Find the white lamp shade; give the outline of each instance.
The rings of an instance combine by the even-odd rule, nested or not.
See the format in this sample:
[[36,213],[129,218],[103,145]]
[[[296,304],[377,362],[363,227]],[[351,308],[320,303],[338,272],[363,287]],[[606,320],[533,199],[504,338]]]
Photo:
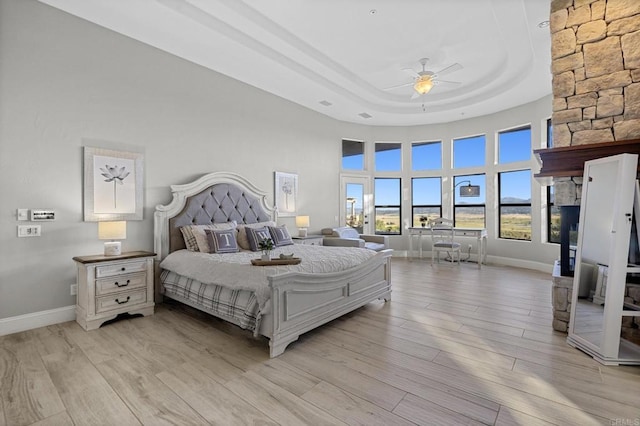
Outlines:
[[111,221],[107,222],[98,222],[98,238],[102,240],[119,240],[126,239],[126,221]]
[[296,216],[295,222],[296,220],[296,226],[299,228],[308,228],[310,224],[309,216]]

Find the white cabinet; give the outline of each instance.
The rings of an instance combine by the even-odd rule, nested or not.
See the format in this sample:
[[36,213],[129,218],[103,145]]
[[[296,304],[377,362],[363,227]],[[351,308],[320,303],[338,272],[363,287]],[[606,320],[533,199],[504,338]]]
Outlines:
[[[585,162],[575,271],[572,296],[571,315],[568,333],[568,343],[591,355],[598,361],[606,365],[629,364],[640,365],[640,346],[621,337],[623,319],[640,317],[640,311],[625,307],[624,301],[627,284],[627,274],[640,272],[640,266],[628,264],[631,230],[635,209],[636,219],[640,213],[638,198],[639,189],[636,179],[638,156],[634,154],[623,154]],[[581,278],[586,265],[592,266],[598,273],[592,286],[594,290],[593,299],[579,297]]]
[[154,270],[153,261],[156,254],[148,252],[139,251],[126,253],[118,256],[80,256],[72,258],[76,262],[78,287],[76,307],[76,320],[86,331],[98,328],[106,321],[116,318],[120,314],[126,313],[131,314],[153,315],[154,309]]
[[293,236],[292,239],[294,243],[294,244],[313,245],[323,245],[323,237],[320,235],[309,235],[305,237],[303,237]]

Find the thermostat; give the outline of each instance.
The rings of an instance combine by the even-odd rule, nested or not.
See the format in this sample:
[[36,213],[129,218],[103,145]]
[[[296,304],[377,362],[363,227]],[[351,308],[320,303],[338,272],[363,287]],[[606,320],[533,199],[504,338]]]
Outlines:
[[31,211],[31,221],[51,221],[55,220],[55,211],[51,210],[34,209],[32,210]]

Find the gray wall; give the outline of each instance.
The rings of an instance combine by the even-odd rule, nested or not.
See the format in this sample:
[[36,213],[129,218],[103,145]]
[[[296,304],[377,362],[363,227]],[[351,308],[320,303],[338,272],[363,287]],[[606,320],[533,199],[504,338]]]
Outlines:
[[[544,101],[493,116],[451,124],[405,128],[368,127],[339,122],[32,0],[0,0],[0,260],[0,319],[72,305],[76,298],[69,295],[69,285],[76,282],[72,256],[101,253],[103,243],[97,239],[97,223],[82,222],[82,146],[95,146],[144,152],[145,156],[145,200],[144,221],[128,221],[128,236],[122,250],[153,250],[153,206],[170,201],[169,184],[187,183],[207,172],[225,170],[239,173],[271,193],[274,171],[298,172],[300,212],[312,215],[310,233],[334,224],[338,210],[339,164],[342,137],[407,142],[415,139],[460,137],[466,134],[496,130],[509,126],[505,121],[539,120],[551,111]],[[16,208],[55,208],[58,220],[42,223],[42,238],[16,238]],[[540,251],[540,244],[490,241],[490,254],[547,262],[558,254]],[[394,248],[406,249],[406,237],[393,239]],[[281,222],[293,227],[292,218],[283,218]]]

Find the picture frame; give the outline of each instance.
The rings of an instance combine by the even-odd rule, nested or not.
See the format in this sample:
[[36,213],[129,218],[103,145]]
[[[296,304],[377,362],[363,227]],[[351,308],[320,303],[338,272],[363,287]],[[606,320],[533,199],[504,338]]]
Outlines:
[[83,191],[84,211],[84,221],[103,221],[142,220],[144,203],[143,199],[144,165],[144,157],[142,153],[115,150],[96,147],[84,147],[84,187]]
[[275,175],[275,183],[274,192],[275,204],[278,212],[278,216],[285,217],[291,217],[296,216],[297,209],[298,189],[298,175],[293,173],[277,172],[276,170]]

